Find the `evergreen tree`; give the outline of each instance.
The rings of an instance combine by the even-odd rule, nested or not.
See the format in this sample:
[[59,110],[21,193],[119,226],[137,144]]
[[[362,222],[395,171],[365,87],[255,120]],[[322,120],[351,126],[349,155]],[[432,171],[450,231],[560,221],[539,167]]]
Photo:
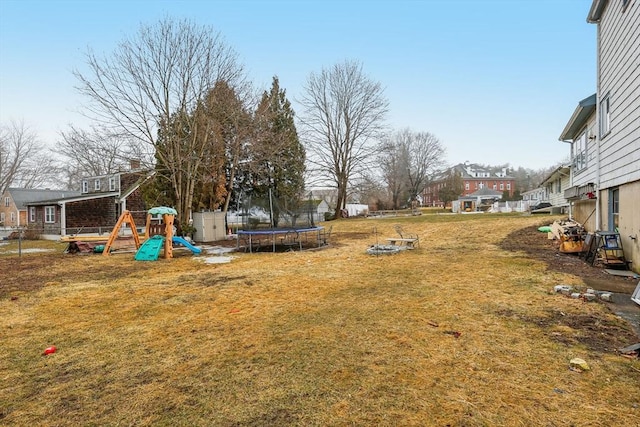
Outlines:
[[251,153],[252,159],[253,191],[255,196],[268,196],[270,191],[273,198],[280,202],[274,206],[273,219],[273,226],[277,227],[280,214],[279,210],[284,209],[290,213],[296,211],[300,206],[304,189],[305,157],[305,150],[299,140],[294,121],[294,112],[284,90],[280,88],[278,78],[274,76],[270,92],[265,91],[257,108],[254,121],[255,131]]

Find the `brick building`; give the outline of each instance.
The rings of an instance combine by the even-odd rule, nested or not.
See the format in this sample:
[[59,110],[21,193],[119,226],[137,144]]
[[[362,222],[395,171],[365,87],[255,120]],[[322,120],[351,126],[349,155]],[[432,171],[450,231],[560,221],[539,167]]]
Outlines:
[[488,168],[479,166],[474,164],[465,163],[456,165],[433,178],[423,191],[422,195],[424,206],[442,206],[445,204],[440,200],[439,191],[447,185],[447,179],[452,171],[459,176],[462,184],[462,197],[467,196],[479,190],[488,189],[502,193],[506,192],[509,196],[513,196],[515,189],[515,177],[508,175],[508,168]]

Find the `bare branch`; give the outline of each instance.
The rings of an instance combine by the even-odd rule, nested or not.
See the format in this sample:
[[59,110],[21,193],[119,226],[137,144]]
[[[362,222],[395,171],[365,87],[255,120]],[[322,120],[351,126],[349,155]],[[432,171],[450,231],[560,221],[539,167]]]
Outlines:
[[336,213],[346,205],[347,188],[352,177],[365,169],[373,157],[376,147],[373,142],[384,131],[384,119],[388,109],[388,103],[384,96],[380,84],[371,80],[363,74],[362,67],[358,62],[347,62],[333,66],[330,70],[323,70],[318,74],[312,73],[309,77],[305,88],[306,92],[301,102],[305,110],[301,119],[304,131],[302,135],[307,146],[311,168],[311,172],[334,182],[338,190]]

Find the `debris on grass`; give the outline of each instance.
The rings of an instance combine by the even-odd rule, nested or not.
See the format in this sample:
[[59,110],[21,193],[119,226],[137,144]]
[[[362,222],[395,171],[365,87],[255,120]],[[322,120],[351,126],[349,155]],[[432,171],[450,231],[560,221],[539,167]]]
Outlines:
[[44,356],[52,354],[56,352],[57,350],[58,349],[54,346],[49,346],[51,347],[47,347],[42,354]]
[[585,371],[589,371],[590,367],[587,362],[583,359],[579,358],[572,358],[570,362],[570,369],[576,371],[580,372]]
[[455,337],[456,339],[460,337],[462,334],[461,332],[452,330],[448,330],[443,332],[446,334],[451,335]]
[[554,288],[555,293],[559,293],[570,297],[574,299],[581,299],[584,301],[594,301],[598,299],[609,302],[612,300],[612,292],[600,291],[588,288],[585,292],[580,292],[572,287],[568,285],[555,285]]
[[407,247],[394,245],[375,244],[371,246],[367,249],[367,253],[371,255],[387,255],[396,254],[403,250],[407,250]]
[[620,354],[626,357],[633,358],[640,358],[640,343],[638,343],[626,347],[619,350]]

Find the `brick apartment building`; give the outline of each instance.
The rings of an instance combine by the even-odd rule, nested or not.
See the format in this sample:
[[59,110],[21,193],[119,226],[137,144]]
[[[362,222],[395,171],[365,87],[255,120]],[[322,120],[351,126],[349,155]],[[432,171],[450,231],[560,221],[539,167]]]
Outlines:
[[442,206],[445,204],[440,200],[439,191],[446,186],[447,178],[452,170],[461,178],[463,189],[462,197],[467,196],[481,189],[489,189],[503,193],[506,191],[509,196],[513,196],[515,189],[515,177],[508,175],[508,169],[504,168],[487,168],[468,163],[456,165],[437,176],[425,187],[422,194],[423,200],[423,206]]

